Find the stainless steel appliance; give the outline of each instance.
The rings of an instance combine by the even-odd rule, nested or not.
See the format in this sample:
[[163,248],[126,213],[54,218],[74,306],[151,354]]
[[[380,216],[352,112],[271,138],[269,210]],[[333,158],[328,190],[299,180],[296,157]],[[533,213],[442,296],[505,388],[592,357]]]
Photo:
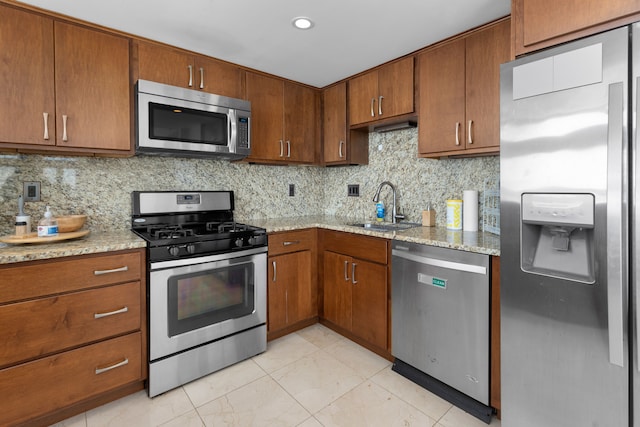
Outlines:
[[638,386],[638,272],[640,268],[640,234],[635,226],[640,223],[638,204],[638,157],[637,138],[640,25],[634,24],[531,55],[501,66],[501,383],[502,425],[506,427],[573,426],[640,426],[640,398]]
[[489,406],[489,309],[489,256],[480,254],[399,241],[392,242],[392,353],[395,357],[394,370],[448,400],[487,423],[491,420],[492,410]]
[[148,241],[148,272],[149,370],[148,395],[152,397],[266,350],[266,266],[267,237],[264,229],[237,223],[233,220],[234,197],[232,191],[203,191],[199,192],[133,192],[132,230]]
[[144,80],[138,80],[135,89],[136,123],[136,154],[143,154],[198,157],[215,157],[227,159],[240,159],[250,154],[251,148],[251,110],[249,101],[211,94],[199,91],[172,86]]

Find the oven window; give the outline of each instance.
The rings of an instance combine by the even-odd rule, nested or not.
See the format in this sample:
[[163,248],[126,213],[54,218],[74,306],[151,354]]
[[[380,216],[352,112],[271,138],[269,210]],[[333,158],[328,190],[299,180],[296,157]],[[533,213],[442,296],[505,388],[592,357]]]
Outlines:
[[254,263],[243,263],[213,269],[200,272],[174,276],[170,277],[168,281],[169,337],[227,320],[241,317],[250,314],[254,311]]
[[149,102],[149,139],[189,142],[224,146],[228,146],[227,123],[227,114],[198,110]]

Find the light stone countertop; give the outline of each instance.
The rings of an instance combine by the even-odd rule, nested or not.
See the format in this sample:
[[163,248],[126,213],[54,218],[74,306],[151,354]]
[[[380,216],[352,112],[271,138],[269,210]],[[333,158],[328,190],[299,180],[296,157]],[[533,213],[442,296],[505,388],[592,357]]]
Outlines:
[[132,232],[127,230],[122,231],[104,232],[92,232],[88,235],[82,238],[71,240],[45,244],[21,244],[17,245],[0,243],[0,264],[9,264],[17,262],[50,259],[69,256],[90,254],[146,247],[146,241],[136,235]]
[[350,225],[349,224],[368,222],[363,220],[359,221],[355,219],[322,215],[317,216],[310,216],[268,219],[255,219],[243,221],[266,229],[268,233],[294,230],[314,227],[397,240],[484,254],[495,256],[500,256],[500,236],[491,233],[455,231],[449,230],[444,227],[424,227],[420,226],[400,231],[376,231]]
[[[500,237],[491,233],[452,231],[442,227],[417,227],[406,230],[381,232],[354,226],[349,224],[367,222],[348,218],[321,215],[317,216],[289,217],[269,219],[253,219],[241,221],[266,229],[268,233],[297,230],[314,227],[416,243],[461,250],[496,256],[500,255]],[[8,264],[25,261],[30,261],[131,249],[147,247],[144,240],[128,230],[108,232],[93,232],[83,238],[47,244],[29,244],[15,245],[0,243],[0,264]]]

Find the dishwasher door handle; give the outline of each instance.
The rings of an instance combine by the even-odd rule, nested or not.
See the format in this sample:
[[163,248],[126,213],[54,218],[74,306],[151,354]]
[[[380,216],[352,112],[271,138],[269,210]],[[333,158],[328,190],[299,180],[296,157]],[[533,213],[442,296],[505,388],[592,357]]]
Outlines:
[[482,266],[462,263],[426,257],[404,251],[393,249],[392,252],[392,256],[397,256],[397,257],[427,265],[453,270],[486,275],[487,273],[487,268]]

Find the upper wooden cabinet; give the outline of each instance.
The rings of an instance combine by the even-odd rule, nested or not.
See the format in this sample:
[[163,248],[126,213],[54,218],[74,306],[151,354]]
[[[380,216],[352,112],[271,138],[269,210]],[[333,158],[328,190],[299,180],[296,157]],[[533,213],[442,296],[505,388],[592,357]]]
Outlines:
[[0,5],[0,91],[3,101],[0,107],[0,148],[28,149],[53,151],[110,153],[114,150],[130,152],[131,146],[129,55],[129,39],[61,22],[35,14]]
[[349,131],[347,123],[347,88],[346,82],[341,82],[324,90],[323,95],[324,99],[323,108],[323,160],[325,164],[332,165],[364,164],[368,164],[368,133],[359,131]]
[[637,21],[640,10],[640,0],[565,0],[561,1],[547,0],[512,0],[512,12],[515,55],[519,55],[596,33],[611,28]]
[[383,66],[367,73],[349,80],[348,85],[349,124],[353,126],[414,112],[414,60],[412,56]]
[[510,28],[508,19],[422,53],[418,55],[419,115],[419,157],[436,157],[456,155],[466,155],[499,152],[499,109],[500,87],[500,64],[509,60],[510,56],[509,40]]
[[252,110],[251,125],[251,154],[246,160],[251,162],[274,163],[316,163],[316,152],[319,141],[319,95],[316,90],[284,80],[250,72],[246,72],[246,97],[251,103]]
[[242,98],[241,77],[241,69],[233,65],[207,57],[190,53],[169,47],[138,41],[137,45],[138,65],[138,78],[176,86],[199,90],[209,93],[237,98]]

